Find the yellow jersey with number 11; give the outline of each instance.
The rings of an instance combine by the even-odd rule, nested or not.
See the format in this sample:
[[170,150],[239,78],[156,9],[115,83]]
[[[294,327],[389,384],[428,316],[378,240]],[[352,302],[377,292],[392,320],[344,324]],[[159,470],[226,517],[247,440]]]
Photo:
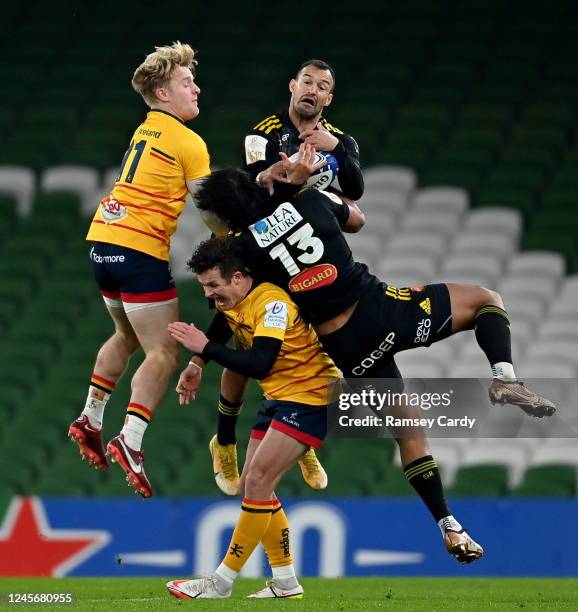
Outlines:
[[119,174],[111,193],[102,200],[95,214],[87,235],[87,240],[116,244],[143,252],[163,260],[169,260],[170,238],[176,229],[177,221],[184,207],[188,191],[186,181],[194,180],[210,174],[210,159],[205,142],[178,118],[162,110],[151,110],[134,133],[129,147],[123,158]]

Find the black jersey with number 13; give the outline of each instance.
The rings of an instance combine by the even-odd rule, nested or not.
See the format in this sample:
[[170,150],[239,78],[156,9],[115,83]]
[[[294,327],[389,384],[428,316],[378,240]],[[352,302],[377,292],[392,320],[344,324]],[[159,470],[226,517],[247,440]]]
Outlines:
[[242,248],[247,257],[252,273],[257,277],[281,286],[288,291],[299,308],[305,320],[313,324],[318,324],[330,320],[358,301],[366,286],[379,281],[369,273],[366,265],[354,261],[341,229],[349,218],[349,208],[337,195],[306,188],[289,201],[269,207],[264,217],[244,230],[233,235],[242,242]]

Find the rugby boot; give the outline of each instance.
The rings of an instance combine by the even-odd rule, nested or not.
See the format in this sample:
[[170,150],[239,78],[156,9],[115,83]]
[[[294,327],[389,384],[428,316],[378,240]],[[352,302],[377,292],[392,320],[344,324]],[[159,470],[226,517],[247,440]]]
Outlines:
[[87,459],[89,464],[100,470],[105,470],[109,467],[101,435],[101,430],[92,427],[87,415],[81,414],[77,419],[73,421],[69,427],[68,432],[68,437],[77,444],[81,455],[83,459]]
[[265,588],[247,596],[247,598],[284,598],[303,599],[304,593],[303,587],[299,583],[296,587],[288,589],[284,589],[280,583],[274,579],[273,579],[266,582],[266,586]]
[[209,442],[209,448],[213,463],[213,471],[217,485],[221,491],[227,495],[233,496],[239,494],[239,483],[240,479],[238,469],[236,444],[221,445],[218,441],[216,433]]
[[468,564],[479,559],[484,555],[484,551],[482,547],[474,541],[464,529],[459,530],[445,529],[443,535],[444,543],[448,552],[457,560],[463,564]]
[[323,467],[317,457],[314,448],[310,447],[304,455],[299,459],[298,463],[302,473],[303,478],[308,485],[313,489],[318,490],[326,489],[328,482],[328,477]]
[[534,417],[541,418],[545,416],[552,416],[556,410],[556,406],[549,400],[540,396],[525,386],[523,382],[517,381],[505,381],[498,379],[493,379],[489,391],[489,397],[492,404],[510,404],[518,406],[527,414]]
[[107,454],[113,463],[118,463],[126,474],[126,479],[130,486],[138,493],[146,498],[151,497],[153,493],[152,488],[144,470],[143,452],[131,449],[126,443],[124,439],[123,433],[109,441],[107,448]]
[[166,587],[172,596],[182,599],[213,599],[226,598],[230,597],[232,590],[230,586],[227,590],[223,580],[219,580],[217,576],[213,575],[197,579],[187,580],[174,580],[166,583]]

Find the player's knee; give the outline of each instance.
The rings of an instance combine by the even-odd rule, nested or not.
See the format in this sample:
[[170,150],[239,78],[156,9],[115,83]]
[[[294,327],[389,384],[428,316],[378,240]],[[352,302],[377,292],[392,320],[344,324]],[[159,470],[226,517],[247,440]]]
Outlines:
[[497,306],[503,309],[504,305],[501,295],[497,292],[493,290],[488,289],[484,287],[477,287],[480,295],[479,303],[479,307],[487,305],[492,305]]
[[130,332],[117,331],[116,334],[118,338],[128,352],[131,354],[133,353],[139,348],[140,344],[135,334]]
[[106,350],[105,347],[112,346],[115,351],[121,351],[131,355],[139,348],[140,344],[135,334],[129,330],[117,329],[106,344],[101,348],[101,352]]
[[174,371],[178,367],[179,363],[179,353],[177,345],[171,345],[164,347],[163,352],[168,366]]
[[176,370],[179,364],[179,355],[177,346],[172,344],[162,344],[149,349],[146,354],[146,358],[156,360],[163,368],[172,373]]
[[245,491],[253,491],[263,487],[267,482],[270,476],[270,475],[266,466],[258,463],[255,465],[252,463],[245,477]]

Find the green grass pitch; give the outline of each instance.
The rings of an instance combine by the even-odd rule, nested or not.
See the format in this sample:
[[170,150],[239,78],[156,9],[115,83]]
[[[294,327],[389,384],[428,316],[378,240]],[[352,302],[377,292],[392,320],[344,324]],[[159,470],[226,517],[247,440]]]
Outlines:
[[[275,610],[331,611],[336,612],[355,610],[425,611],[430,612],[446,611],[459,612],[496,610],[507,611],[578,611],[578,579],[516,579],[484,578],[475,579],[419,578],[302,579],[306,594],[303,600],[271,601],[263,602],[244,599],[246,595],[262,587],[265,582],[255,579],[241,579],[237,581],[233,598],[225,600],[179,600],[169,595],[164,586],[165,579],[159,578],[116,579],[112,578],[70,579],[0,579],[0,589],[3,599],[2,610],[38,609],[79,611],[138,610],[176,610],[186,608],[202,610],[253,610],[273,606]],[[74,593],[75,605],[58,606],[24,605],[5,605],[7,592],[42,592]]]

